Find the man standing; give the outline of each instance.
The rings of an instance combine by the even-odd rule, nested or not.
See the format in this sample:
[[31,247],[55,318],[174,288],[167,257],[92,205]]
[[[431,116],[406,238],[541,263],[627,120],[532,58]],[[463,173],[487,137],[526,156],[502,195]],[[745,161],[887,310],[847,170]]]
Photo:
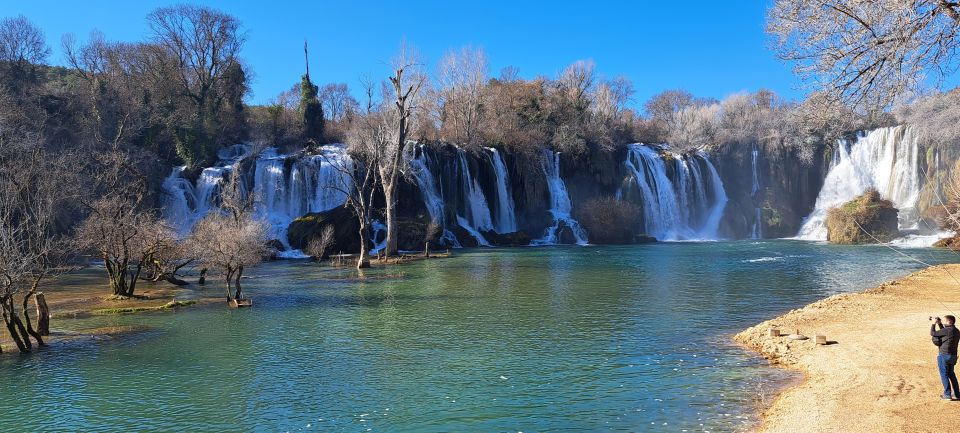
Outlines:
[[[958,342],[960,342],[960,331],[955,326],[955,317],[951,315],[945,315],[943,324],[938,316],[935,320],[935,323],[931,325],[930,333],[933,338],[933,343],[939,346],[939,353],[937,359],[937,363],[939,372],[944,389],[942,398],[946,400],[950,400],[954,397],[960,398],[960,387],[958,387],[958,380],[954,370],[958,360]],[[951,384],[953,392],[951,395]]]

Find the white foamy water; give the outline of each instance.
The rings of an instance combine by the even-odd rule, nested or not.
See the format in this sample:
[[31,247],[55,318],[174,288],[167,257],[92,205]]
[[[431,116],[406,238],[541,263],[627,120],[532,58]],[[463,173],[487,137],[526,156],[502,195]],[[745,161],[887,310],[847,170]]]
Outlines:
[[514,203],[510,189],[510,181],[509,174],[504,163],[501,153],[496,148],[485,148],[489,152],[489,158],[494,170],[496,177],[497,209],[495,216],[495,225],[494,229],[499,233],[512,233],[517,231],[517,226]]
[[572,206],[566,186],[560,175],[560,153],[546,150],[541,164],[544,171],[551,201],[550,213],[553,219],[553,224],[545,230],[543,237],[533,241],[531,245],[553,245],[559,243],[562,228],[566,227],[570,229],[578,245],[587,245],[587,235],[578,222],[571,216]]
[[645,233],[661,240],[714,240],[728,199],[717,171],[704,153],[688,155],[669,153],[674,165],[675,179],[669,177],[667,162],[657,149],[643,144],[631,144],[628,148],[628,156],[624,164],[633,177],[633,184],[638,188],[641,198]]
[[902,230],[917,228],[919,223],[917,207],[921,185],[919,169],[919,145],[911,127],[898,126],[877,129],[859,137],[856,142],[849,146],[844,142],[838,143],[831,166],[817,199],[814,211],[806,218],[796,238],[808,240],[827,240],[826,215],[829,210],[853,199],[870,189],[876,189],[884,199],[890,200],[899,211],[899,225]]
[[[287,228],[294,219],[311,212],[322,212],[342,205],[346,199],[345,191],[350,189],[350,178],[342,174],[342,169],[351,167],[352,163],[343,145],[328,145],[321,147],[321,154],[298,157],[279,154],[275,148],[266,149],[258,157],[254,165],[252,184],[255,216],[269,224],[270,228],[269,236],[284,245],[284,251],[278,252],[278,256],[285,258],[302,258],[307,256],[300,251],[291,248],[286,235]],[[188,234],[195,223],[209,212],[218,209],[220,188],[225,180],[236,170],[236,166],[249,150],[249,146],[235,146],[220,152],[220,162],[214,167],[204,169],[194,185],[182,176],[185,167],[176,167],[162,185],[165,192],[164,217],[182,235]]]

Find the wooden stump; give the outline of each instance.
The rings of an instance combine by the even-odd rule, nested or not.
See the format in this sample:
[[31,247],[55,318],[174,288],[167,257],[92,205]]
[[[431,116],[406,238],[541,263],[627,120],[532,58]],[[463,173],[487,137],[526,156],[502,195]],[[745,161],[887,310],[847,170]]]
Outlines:
[[827,340],[825,335],[816,335],[815,337],[815,341],[817,345],[825,345],[827,344]]
[[780,334],[780,330],[778,328],[774,328],[770,327],[768,331],[769,332],[769,336],[774,337],[778,337],[782,334]]
[[240,299],[232,298],[228,300],[228,306],[231,308],[241,308],[252,307],[252,300],[248,299]]
[[38,292],[35,296],[36,309],[38,318],[37,331],[41,336],[49,336],[50,313],[43,292]]

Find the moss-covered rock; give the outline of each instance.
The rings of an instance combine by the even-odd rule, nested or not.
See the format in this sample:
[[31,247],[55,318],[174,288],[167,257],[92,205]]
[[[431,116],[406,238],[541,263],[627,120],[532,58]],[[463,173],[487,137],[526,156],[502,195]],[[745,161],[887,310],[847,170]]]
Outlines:
[[945,248],[950,249],[956,251],[960,251],[960,235],[956,235],[951,237],[941,239],[936,242],[933,246],[939,248]]
[[890,201],[882,199],[877,191],[870,190],[862,195],[838,207],[831,209],[828,213],[826,224],[828,231],[828,241],[839,244],[864,244],[888,242],[898,236],[898,211]]

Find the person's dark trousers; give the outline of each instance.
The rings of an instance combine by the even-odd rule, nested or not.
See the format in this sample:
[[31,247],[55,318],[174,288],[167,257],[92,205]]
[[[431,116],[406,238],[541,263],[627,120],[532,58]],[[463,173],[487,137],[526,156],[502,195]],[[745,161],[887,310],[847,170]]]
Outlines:
[[953,396],[960,398],[960,386],[958,386],[958,380],[954,369],[958,360],[957,356],[945,354],[939,354],[937,360],[938,368],[944,389],[943,396],[947,398],[951,398],[951,384],[953,391]]

